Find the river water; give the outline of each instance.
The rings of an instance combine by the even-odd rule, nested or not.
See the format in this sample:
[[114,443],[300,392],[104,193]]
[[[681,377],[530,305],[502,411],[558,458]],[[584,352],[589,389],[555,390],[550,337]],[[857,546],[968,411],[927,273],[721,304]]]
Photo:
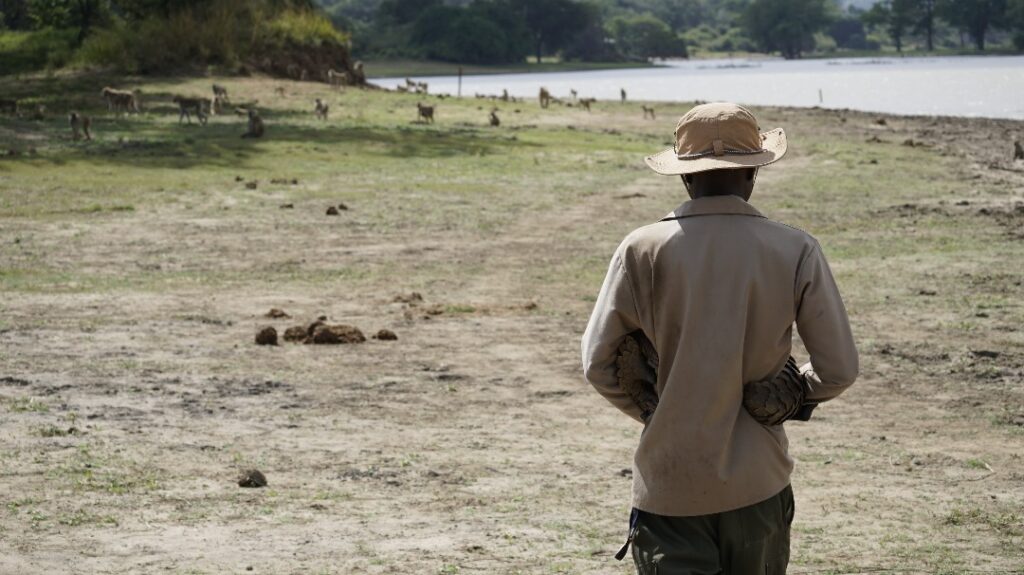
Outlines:
[[[1024,56],[953,57],[814,60],[715,60],[669,61],[663,67],[624,70],[467,76],[463,78],[462,93],[465,98],[478,94],[499,94],[506,88],[512,96],[535,99],[541,86],[547,87],[556,97],[568,98],[572,89],[576,89],[581,97],[593,97],[603,100],[619,100],[621,87],[632,100],[665,101],[731,101],[754,105],[841,108],[899,114],[963,116],[1024,119]],[[431,93],[457,93],[457,78],[449,76],[415,78],[429,83]],[[373,82],[390,88],[404,82],[403,78],[382,78]]]

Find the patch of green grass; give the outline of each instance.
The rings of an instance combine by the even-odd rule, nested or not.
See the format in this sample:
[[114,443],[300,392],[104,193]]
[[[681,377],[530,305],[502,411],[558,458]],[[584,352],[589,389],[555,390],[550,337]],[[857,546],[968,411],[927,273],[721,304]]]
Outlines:
[[14,397],[12,398],[0,398],[10,411],[16,413],[47,413],[50,409],[48,405],[41,399],[34,397]]

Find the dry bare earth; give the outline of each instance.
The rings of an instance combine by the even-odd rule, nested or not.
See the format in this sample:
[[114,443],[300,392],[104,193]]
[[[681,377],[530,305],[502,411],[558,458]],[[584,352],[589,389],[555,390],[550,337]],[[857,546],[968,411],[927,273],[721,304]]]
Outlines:
[[[640,428],[603,402],[579,377],[578,340],[613,248],[629,230],[659,217],[682,201],[678,181],[648,174],[639,156],[664,144],[671,122],[643,122],[637,105],[598,105],[591,116],[574,110],[502,110],[511,131],[492,135],[475,103],[439,102],[437,127],[411,127],[415,99],[392,95],[345,93],[329,128],[311,128],[300,113],[320,88],[297,83],[269,115],[268,141],[243,149],[227,119],[188,133],[177,170],[143,154],[176,128],[156,111],[126,129],[148,134],[137,146],[109,146],[111,158],[32,135],[33,127],[0,120],[0,143],[40,145],[37,155],[0,160],[0,528],[1,573],[628,573],[609,556],[621,542],[628,508],[629,462]],[[1008,161],[1020,122],[889,117],[843,112],[761,109],[761,125],[787,127],[793,156],[762,174],[754,203],[769,215],[818,235],[837,272],[863,353],[861,382],[840,400],[819,410],[812,424],[790,426],[798,507],[791,573],[1018,573],[1024,570],[1022,507],[1024,503],[1024,307],[1024,165]],[[393,329],[400,339],[343,346],[253,345],[258,326],[284,328],[322,315],[366,330]],[[234,480],[250,467],[266,473],[267,489],[241,489]],[[231,84],[232,92],[270,93],[277,83],[250,80]],[[334,218],[323,216],[325,206],[343,200],[352,210]],[[235,172],[261,181],[257,191],[233,181]],[[264,319],[270,307],[283,308],[295,319]],[[659,106],[660,117],[676,117],[685,106]],[[298,186],[266,184],[273,177],[300,178]],[[395,302],[412,291],[423,293],[423,303]],[[192,158],[188,147],[202,147],[210,156]]]

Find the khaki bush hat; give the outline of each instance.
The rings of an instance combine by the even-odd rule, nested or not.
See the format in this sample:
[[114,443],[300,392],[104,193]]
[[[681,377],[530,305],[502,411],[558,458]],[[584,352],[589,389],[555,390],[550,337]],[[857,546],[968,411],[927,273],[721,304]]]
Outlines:
[[646,163],[656,172],[663,175],[682,175],[720,169],[735,169],[765,166],[780,160],[786,154],[788,146],[784,130],[780,128],[761,134],[756,120],[751,112],[741,106],[731,103],[711,103],[696,106],[680,119],[675,132],[676,147],[645,158]]

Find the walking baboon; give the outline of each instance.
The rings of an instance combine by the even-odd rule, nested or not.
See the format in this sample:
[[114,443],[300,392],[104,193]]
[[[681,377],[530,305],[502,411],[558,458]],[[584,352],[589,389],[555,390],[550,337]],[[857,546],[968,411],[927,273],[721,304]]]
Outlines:
[[596,102],[596,98],[580,98],[579,103],[580,107],[585,108],[589,113],[591,110],[591,105]]
[[507,89],[503,89],[502,95],[500,99],[505,102],[508,102],[510,99],[510,97]]
[[255,109],[250,109],[248,112],[248,125],[247,132],[241,136],[243,138],[259,138],[263,137],[265,129],[263,120]]
[[176,96],[172,99],[179,107],[179,125],[185,118],[191,125],[191,117],[190,112],[194,112],[200,124],[205,126],[207,123],[207,111],[213,108],[210,100],[206,98],[200,98]]
[[552,97],[550,93],[545,87],[540,88],[539,97],[540,106],[545,109],[548,108],[552,100]]
[[315,101],[315,114],[318,119],[327,121],[329,112],[329,105],[322,101],[321,99],[317,98]]
[[1014,160],[1024,160],[1024,148],[1020,141],[1015,141],[1014,144],[1015,151],[1014,152]]
[[73,140],[77,141],[83,138],[88,141],[92,139],[90,131],[91,123],[91,118],[87,116],[81,115],[76,112],[71,112],[69,116],[69,122],[72,132]]
[[15,99],[2,98],[0,101],[0,111],[8,114],[13,116],[18,114],[19,108],[18,101]]
[[622,103],[626,103],[627,99],[627,93],[625,89],[624,88],[620,88],[621,101]]
[[101,92],[101,96],[106,100],[108,111],[113,111],[118,114],[123,113],[139,112],[138,104],[135,93],[128,91],[118,90],[108,87],[104,87]]
[[655,109],[652,107],[648,108],[646,105],[642,105],[643,112],[645,120],[649,116],[652,120],[656,120],[655,113]]
[[346,82],[346,76],[344,73],[338,72],[332,69],[327,69],[327,75],[328,83],[333,87],[337,89],[341,89],[342,85]]
[[500,127],[500,120],[497,114],[497,107],[490,112],[489,122],[492,127]]
[[425,106],[421,103],[417,103],[418,115],[418,120],[422,119],[425,123],[434,123],[434,106]]
[[217,100],[219,99],[221,103],[229,104],[230,102],[227,89],[217,84],[213,84],[212,88],[214,95],[214,99]]
[[574,102],[578,97],[578,93],[577,90],[573,89],[570,89],[571,96]]

